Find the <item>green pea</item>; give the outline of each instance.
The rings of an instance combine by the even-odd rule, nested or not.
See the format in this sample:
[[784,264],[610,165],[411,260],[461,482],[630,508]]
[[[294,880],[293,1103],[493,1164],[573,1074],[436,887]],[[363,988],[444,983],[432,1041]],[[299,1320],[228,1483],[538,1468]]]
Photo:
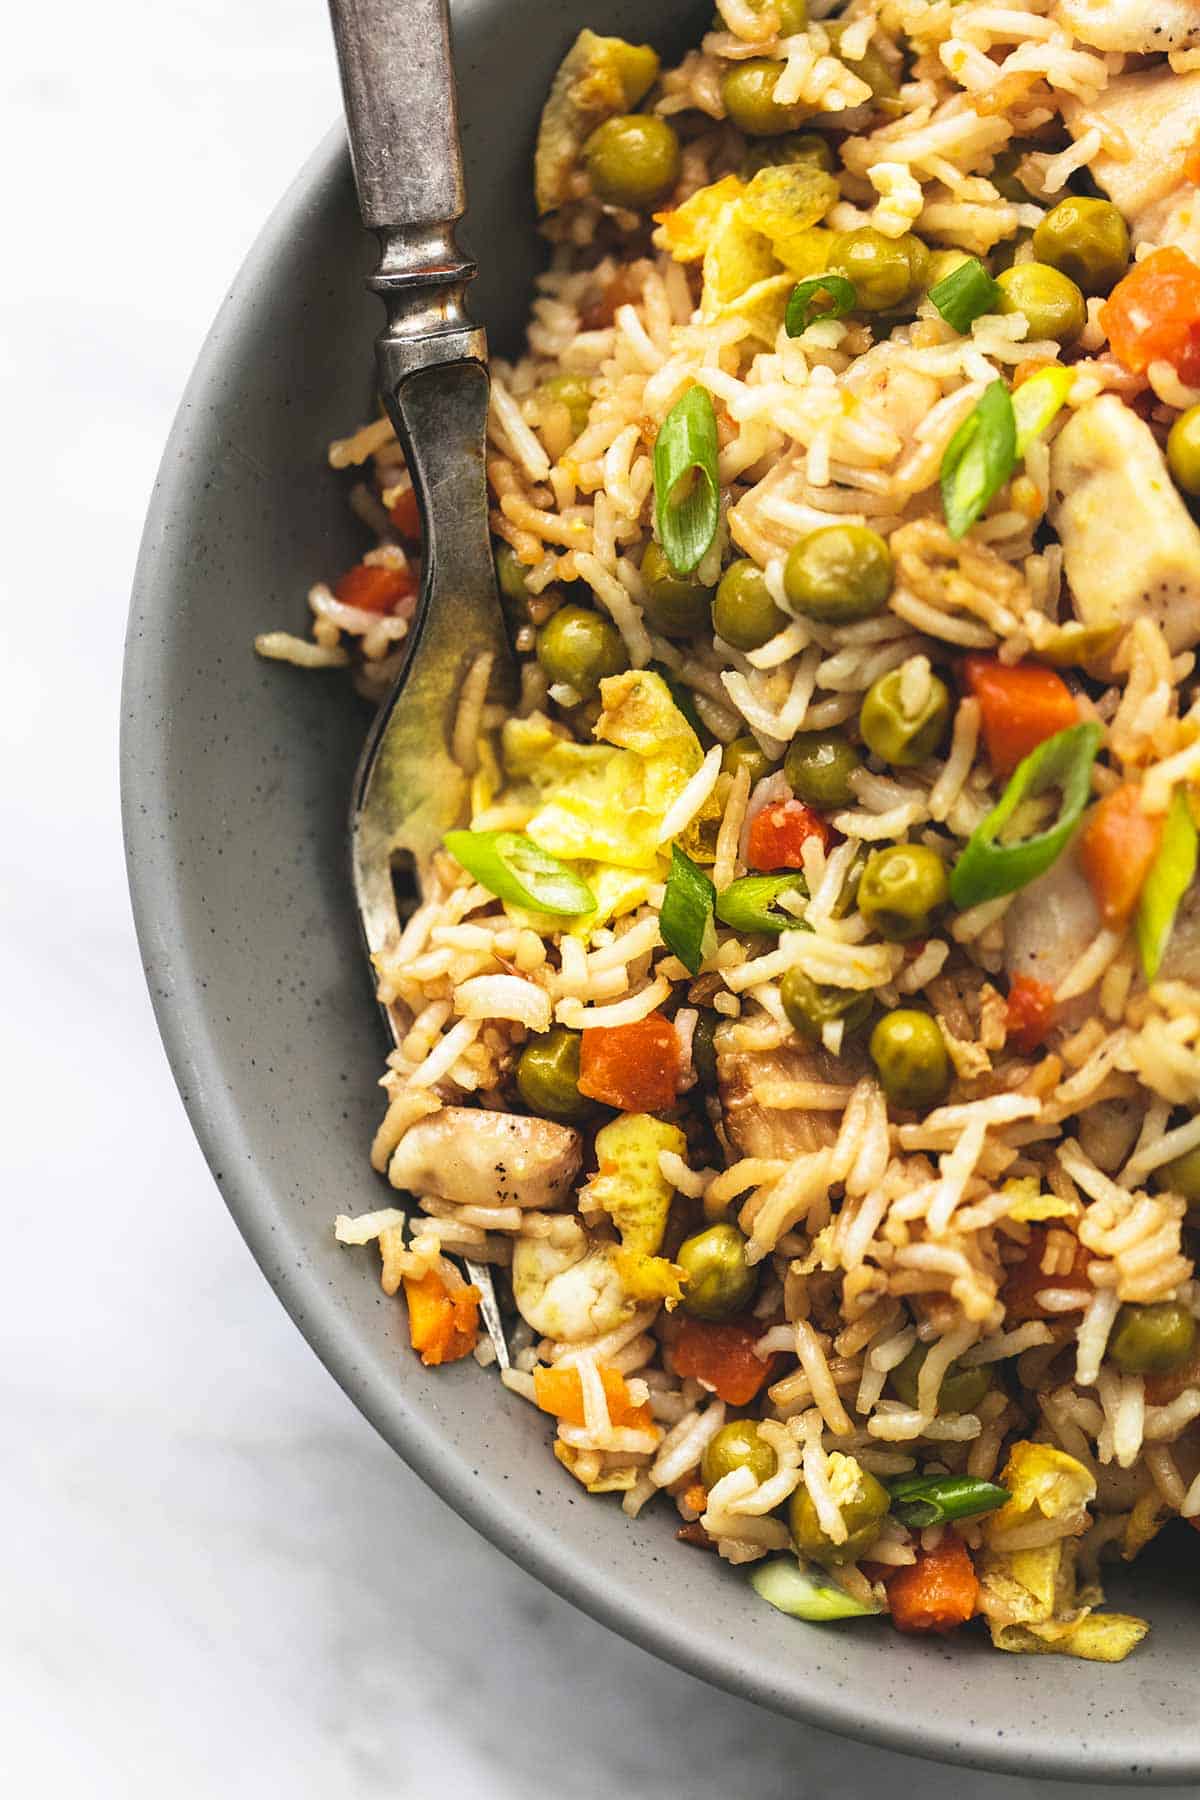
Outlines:
[[1029,340],[1051,340],[1065,346],[1074,343],[1086,325],[1086,306],[1082,292],[1067,275],[1045,263],[1022,262],[1002,271],[996,278],[1001,294],[997,309],[1003,314],[1022,313],[1027,320]]
[[657,542],[650,541],[643,555],[641,570],[645,590],[644,611],[650,627],[662,635],[671,638],[691,637],[709,629],[713,591],[691,575],[680,575],[673,571],[665,553]]
[[844,1543],[834,1544],[821,1525],[814,1502],[803,1483],[794,1490],[789,1503],[789,1521],[792,1538],[800,1556],[822,1565],[840,1565],[860,1559],[875,1541],[890,1508],[890,1498],[882,1484],[854,1458],[835,1452],[829,1458],[831,1484],[849,1535]]
[[930,675],[915,704],[911,700],[904,670],[899,668],[886,672],[873,683],[864,697],[859,718],[859,730],[868,748],[884,762],[897,767],[916,767],[928,760],[942,741],[950,718],[951,696],[945,683],[935,675]]
[[608,119],[591,133],[583,147],[583,157],[594,194],[604,203],[636,210],[647,208],[675,187],[680,167],[680,147],[677,133],[667,121],[652,114],[630,114]]
[[809,534],[791,548],[784,568],[784,586],[790,604],[798,615],[827,623],[844,624],[870,617],[884,607],[892,589],[893,575],[892,557],[884,539],[869,527],[845,524],[825,527]]
[[584,1118],[593,1110],[590,1102],[579,1092],[578,1083],[580,1064],[580,1033],[561,1026],[555,1026],[549,1031],[531,1038],[522,1051],[516,1070],[517,1087],[524,1102],[532,1114],[562,1122],[574,1122]]
[[863,227],[837,236],[830,250],[829,269],[846,276],[855,286],[857,309],[871,313],[892,311],[919,293],[924,285],[928,269],[929,253],[925,245],[910,232],[899,238],[889,238],[872,227]]
[[715,1032],[721,1021],[720,1015],[711,1009],[700,1009],[692,1036],[692,1065],[701,1087],[709,1091],[715,1090],[717,1083],[717,1062],[714,1038]]
[[733,1224],[718,1223],[688,1238],[681,1244],[675,1259],[686,1275],[681,1307],[689,1315],[715,1321],[729,1318],[745,1310],[752,1300],[758,1286],[758,1270],[746,1262],[746,1238]]
[[861,759],[856,749],[843,734],[835,731],[798,733],[792,740],[784,760],[784,773],[793,793],[808,805],[822,809],[845,806],[854,799],[850,778],[861,765]]
[[805,31],[808,23],[807,0],[747,0],[751,11],[760,17],[767,9],[774,11],[778,20],[778,36],[790,36]]
[[858,909],[874,931],[887,941],[903,943],[929,934],[935,915],[949,900],[949,884],[944,863],[934,850],[921,844],[898,844],[870,853],[858,887]]
[[743,180],[749,180],[764,167],[789,165],[795,163],[810,163],[823,172],[832,174],[837,163],[829,141],[816,133],[790,133],[778,138],[760,141],[748,147],[738,170]]
[[521,563],[512,547],[506,541],[498,541],[495,550],[495,560],[498,585],[502,596],[515,608],[524,609],[528,596],[525,572],[525,565]]
[[824,1025],[843,1021],[845,1037],[850,1037],[864,1026],[872,1010],[873,1000],[869,991],[820,986],[798,967],[792,967],[784,974],[780,986],[780,997],[785,1013],[798,1035],[807,1041],[819,1040]]
[[1167,461],[1172,476],[1177,486],[1185,493],[1192,496],[1200,495],[1200,404],[1181,413],[1172,426],[1167,441]]
[[1131,254],[1128,229],[1120,210],[1109,200],[1071,194],[1047,213],[1033,232],[1033,246],[1036,257],[1068,277],[1088,296],[1107,294],[1128,268]]
[[777,104],[773,97],[776,84],[786,65],[781,61],[764,58],[753,58],[731,65],[721,80],[721,95],[726,112],[734,125],[750,137],[776,137],[792,132],[810,116],[811,108],[802,103]]
[[540,396],[548,402],[565,405],[568,411],[573,437],[577,438],[586,427],[593,398],[591,380],[581,375],[565,373],[555,376],[542,383],[538,391]]
[[778,765],[772,762],[753,737],[746,735],[735,739],[725,747],[722,755],[721,770],[732,775],[744,766],[749,770],[752,787],[761,779],[772,772]]
[[1177,1194],[1193,1205],[1200,1203],[1200,1147],[1196,1147],[1160,1166],[1155,1172],[1155,1181],[1159,1189]]
[[931,253],[928,266],[926,281],[926,291],[936,286],[965,263],[974,259],[961,249],[942,249]]
[[567,684],[586,699],[595,694],[602,678],[622,672],[628,665],[622,638],[612,623],[591,609],[569,604],[559,609],[537,632],[536,655],[550,682]]
[[861,57],[853,59],[843,55],[840,46],[845,27],[845,21],[825,20],[823,24],[833,43],[834,51],[855,76],[867,83],[874,101],[889,101],[895,99],[899,91],[899,86],[891,64],[873,41],[868,43]]
[[1010,145],[996,156],[988,177],[1004,199],[1016,204],[1026,204],[1032,202],[1034,198],[1017,177],[1016,170],[1027,152],[1021,145]]
[[[973,1412],[990,1388],[991,1376],[985,1366],[963,1368],[955,1361],[950,1364],[943,1378],[939,1393],[939,1408],[940,1412],[959,1413]],[[930,1347],[918,1342],[899,1365],[890,1372],[889,1380],[897,1396],[907,1405],[914,1408],[918,1405],[919,1377]]]
[[904,1007],[885,1014],[876,1024],[869,1040],[869,1053],[887,1098],[898,1107],[917,1110],[937,1105],[945,1098],[951,1083],[951,1067],[940,1029],[931,1015]]
[[1125,1304],[1118,1313],[1108,1348],[1109,1357],[1124,1374],[1167,1374],[1183,1366],[1191,1356],[1196,1338],[1196,1322],[1191,1313],[1179,1303],[1165,1301],[1151,1304]]
[[711,1489],[727,1474],[744,1467],[749,1468],[759,1484],[766,1481],[777,1472],[777,1454],[759,1434],[757,1423],[751,1419],[740,1419],[729,1422],[718,1431],[705,1448],[701,1464],[701,1476],[705,1487]]
[[771,598],[763,572],[752,560],[745,558],[735,561],[725,572],[718,586],[712,609],[712,623],[715,634],[738,650],[747,651],[761,647],[785,627],[789,620]]

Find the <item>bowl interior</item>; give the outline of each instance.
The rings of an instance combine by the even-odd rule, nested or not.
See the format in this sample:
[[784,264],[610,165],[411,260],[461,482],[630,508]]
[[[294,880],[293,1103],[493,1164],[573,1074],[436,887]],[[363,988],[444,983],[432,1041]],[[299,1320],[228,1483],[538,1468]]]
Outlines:
[[[403,1309],[380,1294],[375,1253],[335,1247],[331,1216],[381,1205],[384,1195],[366,1160],[384,1048],[358,943],[346,866],[345,811],[366,714],[338,676],[310,675],[255,660],[250,637],[268,626],[304,630],[306,587],[355,559],[362,541],[323,447],[369,415],[377,305],[361,289],[374,249],[358,225],[347,161],[336,132],[315,155],[266,228],[207,342],[165,455],[145,539],[130,626],[124,709],[124,773],[129,860],[147,974],[179,1085],[219,1185],[270,1282],[337,1379],[401,1453],[468,1519],[565,1595],[647,1647],[750,1698],[825,1726],[928,1755],[1083,1779],[1194,1780],[1200,1773],[1192,1694],[1200,1637],[1193,1536],[1166,1539],[1153,1566],[1112,1581],[1113,1602],[1153,1618],[1151,1639],[1124,1668],[998,1655],[972,1634],[952,1646],[903,1638],[871,1624],[811,1629],[757,1602],[741,1573],[675,1543],[666,1507],[629,1522],[615,1503],[589,1499],[553,1460],[542,1420],[471,1362],[426,1372],[407,1349]],[[471,0],[456,9],[458,68],[471,206],[466,238],[481,267],[474,300],[501,352],[517,346],[539,257],[528,184],[534,122],[553,67],[582,24],[653,39],[670,56],[698,37],[710,7],[662,5],[651,29],[640,0],[523,0],[519,10],[505,0]]]

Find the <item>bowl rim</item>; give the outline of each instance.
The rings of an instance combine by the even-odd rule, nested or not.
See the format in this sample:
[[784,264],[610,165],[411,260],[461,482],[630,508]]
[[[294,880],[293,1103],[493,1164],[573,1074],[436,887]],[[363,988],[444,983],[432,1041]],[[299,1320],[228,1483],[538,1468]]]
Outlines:
[[347,175],[348,157],[341,121],[329,129],[277,202],[242,263],[207,333],[175,415],[154,484],[133,580],[121,696],[120,771],[125,854],[138,946],[159,1031],[189,1122],[236,1225],[281,1304],[344,1392],[398,1454],[455,1512],[513,1561],[600,1623],[680,1669],[737,1696],[830,1732],[909,1755],[1003,1773],[1068,1781],[1182,1783],[1200,1778],[1200,1742],[1191,1758],[1137,1768],[1097,1746],[1084,1768],[1074,1747],[1015,1729],[1003,1739],[972,1740],[969,1723],[955,1739],[916,1715],[873,1717],[842,1687],[765,1694],[718,1648],[690,1638],[670,1617],[586,1579],[552,1531],[531,1531],[519,1508],[473,1474],[470,1460],[445,1441],[437,1423],[378,1387],[356,1362],[335,1300],[309,1273],[282,1266],[274,1254],[272,1183],[249,1154],[237,1105],[224,1079],[222,1052],[206,1015],[203,987],[180,918],[183,859],[171,853],[174,826],[161,749],[168,733],[165,709],[143,703],[161,687],[170,645],[157,628],[171,584],[171,522],[186,505],[194,481],[188,449],[224,365],[226,338],[268,280],[273,261],[291,241],[315,190]]

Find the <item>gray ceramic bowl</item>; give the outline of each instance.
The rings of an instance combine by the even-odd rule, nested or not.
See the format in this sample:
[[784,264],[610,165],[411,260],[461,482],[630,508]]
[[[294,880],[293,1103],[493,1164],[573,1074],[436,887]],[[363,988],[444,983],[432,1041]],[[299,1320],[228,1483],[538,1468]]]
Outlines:
[[[322,450],[367,413],[377,306],[360,288],[373,251],[359,228],[346,159],[337,133],[318,150],[264,230],[205,346],[166,451],[146,531],[130,626],[124,704],[125,813],[132,884],[146,971],[175,1075],[218,1184],[264,1273],[321,1358],[386,1438],[466,1519],[557,1590],[633,1640],[715,1683],[802,1719],[909,1751],[991,1767],[1091,1780],[1200,1778],[1194,1679],[1200,1651],[1196,1539],[1174,1540],[1183,1582],[1160,1569],[1113,1581],[1114,1600],[1153,1618],[1152,1637],[1123,1668],[999,1655],[974,1635],[952,1644],[910,1640],[871,1622],[817,1629],[792,1622],[755,1599],[741,1574],[675,1542],[666,1508],[630,1523],[615,1504],[586,1498],[551,1458],[543,1421],[471,1362],[426,1372],[406,1347],[403,1309],[380,1294],[375,1253],[335,1247],[330,1218],[381,1203],[365,1152],[380,1106],[381,1039],[356,936],[343,836],[349,780],[366,719],[338,676],[310,676],[255,660],[250,636],[266,626],[304,628],[307,585],[352,560],[359,540]],[[528,193],[533,122],[555,63],[583,22],[641,37],[651,33],[643,0],[466,0],[455,16],[471,207],[468,237],[482,270],[474,295],[497,347],[513,345],[538,257]],[[652,34],[664,52],[678,53],[711,9],[663,5]]]

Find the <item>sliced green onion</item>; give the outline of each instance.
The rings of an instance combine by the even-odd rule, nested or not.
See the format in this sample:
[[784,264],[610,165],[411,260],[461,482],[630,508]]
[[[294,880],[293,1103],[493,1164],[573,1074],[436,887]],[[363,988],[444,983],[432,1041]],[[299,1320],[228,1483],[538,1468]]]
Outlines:
[[565,863],[543,850],[525,834],[509,831],[485,831],[455,830],[444,835],[444,846],[474,879],[502,900],[534,911],[563,916],[578,916],[594,910],[597,902],[590,888]]
[[1158,974],[1172,930],[1179,903],[1191,884],[1197,869],[1197,829],[1184,788],[1176,787],[1173,793],[1158,853],[1144,882],[1139,900],[1135,929],[1142,966],[1147,982],[1153,982]]
[[657,435],[653,455],[653,467],[657,533],[671,568],[678,574],[687,574],[696,567],[714,540],[719,520],[718,443],[715,413],[708,389],[693,385],[670,410]]
[[1010,477],[1016,464],[1016,428],[1011,398],[1003,380],[997,379],[985,389],[975,408],[954,433],[942,457],[940,478],[944,514],[951,538],[960,539],[984,511],[993,497]]
[[716,891],[711,881],[688,856],[673,844],[671,851],[671,865],[660,913],[660,930],[665,945],[685,966],[692,975],[698,974],[707,954],[715,945],[713,918]]
[[[997,805],[973,833],[949,875],[952,904],[962,910],[1021,889],[1046,871],[1057,859],[1073,835],[1089,796],[1091,770],[1103,736],[1103,728],[1093,720],[1066,728],[1037,747],[1018,766]],[[1054,788],[1062,790],[1058,816],[1051,826],[1029,838],[1006,845],[996,841],[1021,802]]]
[[721,922],[740,932],[777,934],[784,930],[798,928],[811,930],[806,921],[778,905],[778,896],[789,891],[807,899],[808,890],[803,875],[796,870],[783,873],[747,876],[733,882],[716,897],[716,916]]
[[1031,444],[1044,432],[1064,404],[1073,382],[1073,371],[1060,365],[1046,366],[1020,384],[1012,394],[1011,401],[1016,427],[1016,457],[1023,458]]
[[[788,337],[798,337],[813,323],[820,319],[839,319],[853,310],[857,303],[857,295],[854,283],[844,276],[836,274],[823,274],[802,280],[794,287],[788,301],[785,317],[785,327]],[[818,295],[826,295],[829,305],[815,306]]]
[[919,1529],[985,1513],[1004,1505],[1010,1497],[1008,1490],[992,1482],[967,1476],[951,1475],[905,1476],[887,1483],[892,1500],[892,1514],[904,1525]]
[[789,1557],[779,1557],[755,1565],[750,1575],[750,1584],[756,1593],[774,1607],[790,1616],[812,1622],[821,1622],[876,1615],[883,1609],[877,1604],[866,1604],[850,1594],[826,1575]]
[[970,257],[928,290],[928,297],[945,321],[960,333],[966,333],[973,320],[998,309],[1002,291],[978,258]]
[[695,707],[693,691],[677,679],[673,673],[662,664],[652,663],[650,666],[653,671],[661,676],[671,695],[673,702],[701,741],[708,735]]

